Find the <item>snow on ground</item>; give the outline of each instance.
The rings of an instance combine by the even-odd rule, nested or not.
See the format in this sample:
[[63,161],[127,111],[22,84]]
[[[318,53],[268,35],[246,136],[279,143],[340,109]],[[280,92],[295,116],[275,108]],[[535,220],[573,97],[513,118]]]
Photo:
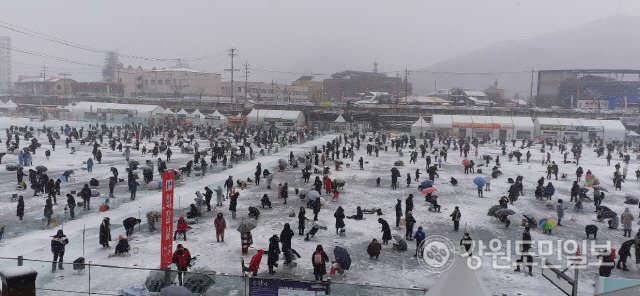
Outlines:
[[[394,252],[390,245],[384,246],[379,260],[369,260],[365,250],[372,238],[381,239],[380,225],[375,215],[365,215],[366,220],[358,221],[346,219],[346,238],[335,234],[333,212],[341,205],[348,216],[354,214],[356,206],[382,208],[383,216],[392,227],[392,234],[404,235],[405,229],[394,229],[396,199],[405,199],[410,193],[414,194],[416,227],[423,226],[428,236],[436,234],[448,237],[456,246],[464,231],[454,232],[449,215],[455,206],[460,206],[462,213],[461,229],[466,227],[474,239],[480,239],[487,243],[495,237],[504,242],[520,239],[523,229],[519,224],[522,213],[533,213],[537,220],[546,217],[556,218],[555,212],[533,197],[537,179],[546,175],[538,145],[531,148],[531,163],[516,164],[501,156],[503,176],[492,180],[491,190],[479,199],[472,179],[477,176],[488,176],[490,169],[482,167],[483,174],[463,174],[462,158],[457,151],[451,151],[435,182],[442,213],[427,212],[428,205],[418,191],[416,181],[406,188],[405,174],[421,170],[421,181],[426,179],[425,160],[420,158],[417,164],[409,164],[408,148],[402,158],[394,151],[381,151],[379,157],[365,155],[365,141],[353,160],[343,160],[352,167],[336,172],[332,171],[330,177],[347,180],[338,202],[329,201],[318,217],[329,229],[316,234],[318,241],[307,242],[297,235],[297,217],[289,217],[287,213],[307,204],[295,197],[294,188],[310,189],[316,173],[309,184],[303,184],[299,169],[280,172],[273,170],[279,158],[287,158],[290,150],[300,155],[333,139],[335,135],[296,145],[286,147],[276,154],[259,158],[217,173],[208,172],[205,178],[192,176],[176,188],[176,220],[193,201],[195,191],[211,186],[218,187],[231,174],[234,179],[252,177],[257,162],[276,173],[273,189],[267,190],[264,180],[259,186],[252,185],[240,192],[238,217],[247,216],[249,206],[259,207],[262,194],[267,193],[273,203],[273,209],[260,209],[262,214],[257,228],[253,232],[254,243],[249,254],[243,257],[247,263],[258,248],[268,249],[268,239],[281,231],[287,222],[296,234],[291,244],[302,256],[293,272],[284,271],[281,260],[275,277],[313,279],[310,257],[317,244],[321,244],[332,259],[334,245],[349,249],[354,263],[346,275],[333,278],[333,283],[357,283],[405,288],[414,287],[426,288],[433,284],[437,276],[426,271],[413,256],[415,244],[410,241],[408,252]],[[111,209],[103,214],[96,211],[104,197],[94,198],[89,213],[76,208],[76,220],[68,220],[63,211],[63,201],[54,206],[54,211],[70,241],[64,258],[69,262],[83,254],[82,229],[86,228],[85,258],[95,264],[155,268],[159,266],[159,232],[151,233],[146,229],[145,212],[160,209],[160,191],[139,190],[136,201],[129,201],[126,185],[120,183],[116,189],[116,198],[111,200]],[[204,215],[188,234],[188,242],[178,241],[199,257],[194,271],[214,270],[220,274],[240,275],[240,234],[235,230],[240,220],[231,219],[227,200],[224,206]],[[44,197],[32,197],[32,191],[18,193],[25,195],[25,220],[20,222],[15,216],[15,202],[9,202],[9,193],[14,193],[15,173],[2,170],[0,174],[5,181],[0,187],[5,193],[0,200],[0,225],[7,226],[6,241],[0,245],[1,257],[24,256],[29,259],[52,260],[48,242],[55,229],[39,230],[40,221],[43,216]],[[49,162],[44,157],[44,151],[50,148],[43,133],[39,139],[43,146],[34,157],[33,165],[47,165],[51,177],[58,176],[66,169],[76,170],[75,183],[63,183],[62,193],[77,190],[93,176],[100,180],[99,191],[107,194],[106,181],[111,166],[116,166],[123,177],[125,162],[120,153],[103,148],[103,164],[94,164],[94,173],[81,172],[82,162],[90,157],[91,147],[73,143],[79,152],[72,156],[60,140]],[[556,188],[555,198],[563,198],[567,205],[563,227],[557,227],[551,235],[545,235],[538,229],[532,230],[533,240],[584,239],[584,226],[591,223],[599,225],[598,243],[610,241],[615,249],[625,240],[621,230],[610,230],[595,220],[593,204],[585,203],[585,213],[575,213],[569,199],[569,190],[575,177],[576,164],[562,164],[562,157],[556,148],[551,157],[560,165],[560,174],[567,173],[569,181],[553,181]],[[483,255],[480,271],[490,291],[510,295],[564,295],[543,277],[539,267],[535,267],[533,277],[513,272],[512,265],[500,271],[491,267],[491,256]],[[585,171],[591,169],[609,191],[603,204],[620,213],[625,209],[624,196],[636,192],[640,186],[633,178],[627,179],[621,191],[614,192],[611,181],[617,156],[607,168],[605,158],[597,158],[592,149],[585,146],[581,163]],[[113,240],[123,233],[122,220],[128,217],[138,217],[139,211],[144,222],[139,232],[137,228],[130,245],[139,252],[126,258],[108,258],[114,249],[103,249],[98,243],[98,229],[103,216],[111,217]],[[118,270],[92,267],[92,291],[113,293],[120,289],[142,284],[148,271]],[[502,195],[507,195],[507,177],[515,178],[516,174],[524,175],[524,195],[511,208],[518,214],[511,216],[512,224],[508,229],[494,218],[486,216],[488,208],[496,204]],[[69,269],[52,275],[46,263],[26,262],[39,272],[38,287],[85,290],[87,275],[75,275]],[[589,267],[580,272],[580,293],[591,293],[598,267]],[[213,219],[218,211],[224,213],[228,226],[223,243],[216,243]],[[235,278],[219,277],[219,287],[226,283],[230,286],[218,294],[241,294],[243,283]],[[400,187],[394,191],[390,186],[390,171],[394,161],[401,159],[407,164],[400,168]],[[169,168],[179,168],[192,158],[192,154],[181,154],[176,147]],[[289,182],[290,198],[287,205],[277,198],[277,183]],[[612,277],[638,278],[638,265],[631,263],[629,273],[614,269]],[[489,154],[496,158],[502,151],[494,144],[480,145],[479,155]],[[132,150],[132,159],[142,162],[153,157]],[[365,161],[365,171],[357,170],[357,160],[361,155]],[[3,158],[3,164],[18,162],[16,156],[8,155]],[[632,160],[629,166],[630,176],[637,169],[638,161]],[[266,254],[259,272],[267,277]],[[448,182],[452,175],[459,180],[459,185],[453,188]],[[1,260],[0,267],[11,266],[16,262]],[[382,178],[381,188],[374,185],[376,177]],[[565,258],[558,262],[555,253],[549,260],[564,264]],[[630,205],[635,217],[638,208]],[[311,210],[307,210],[307,217],[312,218]],[[588,255],[590,263],[596,259]]]

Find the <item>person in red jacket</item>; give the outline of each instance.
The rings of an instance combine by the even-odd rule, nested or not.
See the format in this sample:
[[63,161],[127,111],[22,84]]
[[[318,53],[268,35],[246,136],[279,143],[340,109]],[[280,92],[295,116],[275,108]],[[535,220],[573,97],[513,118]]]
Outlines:
[[242,262],[243,272],[246,272],[251,271],[254,277],[255,276],[256,276],[258,272],[262,257],[263,257],[264,251],[265,250],[259,249],[255,255],[251,259],[249,267],[246,267],[244,263],[244,259],[243,257]]
[[221,239],[223,243],[224,241],[224,231],[226,228],[226,221],[223,217],[223,213],[219,212],[217,215],[216,219],[214,220],[214,224],[216,231],[216,238],[219,243]]
[[331,178],[327,177],[327,179],[326,177],[324,181],[325,183],[325,190],[327,194],[331,192],[332,181]]
[[178,244],[177,249],[174,253],[172,258],[172,262],[177,266],[178,272],[179,285],[183,285],[183,273],[187,271],[189,266],[190,266],[191,258],[189,250],[186,248],[184,248],[182,244]]
[[188,226],[184,218],[185,217],[180,217],[177,224],[175,233],[174,234],[174,240],[176,240],[178,234],[182,234],[184,238],[185,242],[186,240],[187,242],[186,233],[188,230]]

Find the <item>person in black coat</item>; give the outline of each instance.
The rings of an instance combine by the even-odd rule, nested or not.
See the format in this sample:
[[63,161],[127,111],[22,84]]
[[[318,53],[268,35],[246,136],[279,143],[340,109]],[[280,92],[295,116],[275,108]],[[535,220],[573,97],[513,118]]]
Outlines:
[[112,177],[109,178],[108,189],[109,187],[109,197],[112,198],[114,197],[113,193],[118,181],[117,178],[116,178],[112,176]]
[[530,232],[530,228],[526,226],[522,236],[523,245],[522,243],[522,253],[525,253],[529,251],[531,247],[531,242],[532,238]]
[[298,216],[299,226],[298,224],[299,235],[304,235],[305,225],[305,220],[310,220],[305,216],[306,212],[306,209],[305,211],[304,207],[300,207],[299,214],[298,212]]
[[391,232],[388,222],[385,219],[379,218],[378,221],[380,223],[382,227],[381,232],[383,232],[382,240],[385,245],[389,242],[388,241],[392,239]]
[[89,210],[90,208],[91,189],[89,188],[89,184],[85,184],[79,195],[80,195],[83,201],[83,209],[85,210]]
[[402,203],[401,199],[397,199],[397,202],[395,206],[396,220],[396,228],[398,228],[400,223],[400,221],[403,215],[402,208]]
[[416,222],[415,218],[413,216],[411,211],[410,211],[406,213],[405,219],[406,225],[406,229],[405,238],[408,240],[413,240],[413,234],[414,236],[413,229],[413,228]]
[[141,223],[141,220],[133,217],[126,218],[128,219],[123,220],[123,225],[126,231],[126,235],[128,239],[133,233],[133,232],[135,225]]
[[289,183],[285,182],[282,188],[281,194],[281,198],[284,199],[284,204],[287,204],[288,192],[288,184]]
[[315,278],[317,281],[321,281],[325,273],[326,275],[326,262],[330,260],[329,259],[328,255],[323,251],[323,249],[322,245],[318,245],[315,252],[313,253],[312,258],[312,263],[314,268],[314,272]]
[[239,194],[237,191],[235,194],[231,195],[230,200],[229,209],[232,213],[232,219],[236,219],[237,201]]
[[334,215],[336,222],[335,221],[336,232],[338,235],[340,229],[345,227],[345,223],[344,221],[345,217],[344,210],[340,205],[334,214]]
[[314,217],[314,221],[318,221],[318,215],[320,211],[321,207],[321,203],[320,198],[316,198],[313,202],[312,204],[313,208]]
[[109,242],[111,241],[110,224],[110,218],[106,217],[105,217],[102,222],[100,226],[99,237],[99,242],[102,246],[103,248],[105,247],[109,247]]
[[405,214],[406,216],[406,212],[412,212],[414,207],[413,202],[413,194],[409,194],[406,200],[405,201]]
[[23,220],[24,212],[24,201],[23,196],[19,196],[18,198],[17,211],[17,215],[19,218],[19,220]]
[[268,256],[268,260],[267,262],[268,264],[269,274],[274,274],[276,273],[274,269],[278,266],[279,256],[281,252],[279,245],[279,239],[277,235],[273,235],[269,240]]
[[286,250],[291,249],[291,242],[293,235],[294,237],[294,232],[290,229],[290,225],[289,223],[285,223],[283,230],[281,232],[280,237],[280,241],[282,245],[282,251]]
[[71,220],[75,219],[75,211],[76,203],[75,199],[72,194],[68,194],[66,195],[67,199],[67,206],[69,210],[70,216]]
[[602,258],[602,262],[599,267],[599,275],[602,277],[608,277],[611,275],[611,271],[613,270],[615,263],[614,259],[612,259],[610,254],[607,255],[602,256],[598,256]]
[[378,259],[381,249],[381,244],[377,242],[378,241],[374,238],[367,248],[367,253],[370,257],[370,259],[373,259],[375,256],[375,259]]
[[58,268],[63,271],[63,259],[65,250],[65,246],[69,243],[68,238],[64,234],[62,229],[57,231],[57,234],[52,237],[51,244],[51,250],[53,254],[52,272],[56,272],[56,262],[59,258]]
[[210,212],[211,210],[211,201],[213,193],[213,192],[208,186],[204,188],[205,192],[204,197],[205,197],[205,201],[207,206],[207,212]]
[[362,220],[364,218],[362,210],[360,206],[357,206],[356,210],[356,214],[355,215],[349,216],[346,218],[358,220]]
[[[620,269],[621,267],[624,271],[628,271],[626,264],[626,262],[627,258],[631,257],[631,247],[635,246],[636,248],[640,247],[638,244],[638,240],[634,239],[632,239],[624,242],[619,249],[618,253],[619,257],[619,259],[616,265],[616,268]],[[622,263],[622,267],[621,266]]]

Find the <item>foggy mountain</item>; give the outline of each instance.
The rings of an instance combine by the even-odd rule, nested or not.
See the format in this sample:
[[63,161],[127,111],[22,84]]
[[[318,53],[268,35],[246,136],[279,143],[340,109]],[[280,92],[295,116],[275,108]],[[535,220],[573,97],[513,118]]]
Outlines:
[[[640,43],[635,36],[640,30],[640,18],[627,16],[614,16],[591,22],[575,28],[563,30],[526,40],[500,42],[455,58],[432,65],[411,73],[410,78],[416,93],[423,94],[429,93],[435,88],[447,88],[458,87],[482,90],[498,81],[498,87],[505,89],[507,97],[513,97],[517,91],[522,99],[528,98],[531,84],[531,69],[540,70],[605,68],[635,69],[640,68]],[[537,73],[534,73],[534,97],[537,77]]]

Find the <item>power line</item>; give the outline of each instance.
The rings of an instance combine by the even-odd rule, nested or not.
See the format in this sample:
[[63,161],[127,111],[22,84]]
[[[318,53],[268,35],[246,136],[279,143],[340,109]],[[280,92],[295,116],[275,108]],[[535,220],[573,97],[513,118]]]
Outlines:
[[[4,28],[15,32],[33,37],[75,48],[96,53],[100,53],[103,54],[110,51],[81,44],[71,41],[52,36],[34,31],[20,26],[3,21],[0,21],[0,28]],[[217,55],[205,56],[193,58],[158,58],[127,54],[121,53],[117,53],[117,56],[150,61],[174,61],[178,60],[189,61],[199,61],[218,57],[224,55],[223,53]]]

